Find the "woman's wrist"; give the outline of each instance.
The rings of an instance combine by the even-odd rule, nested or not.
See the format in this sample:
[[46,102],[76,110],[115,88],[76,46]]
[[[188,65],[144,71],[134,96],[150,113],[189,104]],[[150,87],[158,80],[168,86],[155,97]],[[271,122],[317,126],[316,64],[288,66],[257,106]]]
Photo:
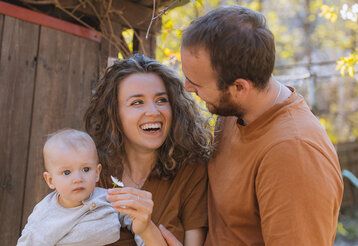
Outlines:
[[144,241],[146,246],[155,245],[160,245],[167,246],[167,245],[159,229],[153,222],[151,220],[147,227],[142,233],[138,234],[142,239]]

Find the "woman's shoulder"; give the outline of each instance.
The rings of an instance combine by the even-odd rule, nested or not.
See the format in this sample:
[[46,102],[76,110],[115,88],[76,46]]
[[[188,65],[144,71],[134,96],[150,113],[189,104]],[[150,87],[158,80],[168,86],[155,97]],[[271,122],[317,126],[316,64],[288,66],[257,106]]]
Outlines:
[[158,188],[161,192],[166,193],[173,190],[184,190],[189,189],[196,184],[202,182],[207,182],[207,165],[199,163],[187,163],[182,165],[176,173],[173,178],[169,179],[165,179],[158,177],[150,178],[148,182],[145,183],[145,189],[150,187],[150,191],[153,191]]
[[176,183],[177,182],[184,184],[188,183],[189,184],[193,184],[199,182],[200,180],[204,180],[204,183],[207,179],[207,165],[202,163],[187,163],[180,167],[180,168],[175,176],[173,181]]
[[187,162],[189,163],[186,163],[182,166],[180,168],[177,175],[188,175],[190,174],[196,176],[201,176],[206,174],[207,172],[207,164],[201,163]]

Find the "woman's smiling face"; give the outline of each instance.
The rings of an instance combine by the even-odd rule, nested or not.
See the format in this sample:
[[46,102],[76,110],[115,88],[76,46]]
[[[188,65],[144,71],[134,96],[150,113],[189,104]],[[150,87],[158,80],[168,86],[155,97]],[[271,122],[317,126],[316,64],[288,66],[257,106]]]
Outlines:
[[125,138],[124,139],[126,147],[134,148],[140,150],[157,150],[164,142],[170,130],[172,119],[172,111],[168,96],[164,83],[160,77],[153,73],[136,73],[128,76],[119,83],[118,92],[118,100],[119,116]]

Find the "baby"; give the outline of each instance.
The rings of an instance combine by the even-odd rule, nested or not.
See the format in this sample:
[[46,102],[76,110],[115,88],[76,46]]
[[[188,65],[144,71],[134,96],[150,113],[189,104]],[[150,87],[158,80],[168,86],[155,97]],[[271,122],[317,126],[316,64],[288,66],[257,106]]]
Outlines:
[[43,151],[45,167],[46,171],[43,174],[45,180],[49,187],[54,190],[35,206],[19,239],[16,245],[34,245],[38,246],[45,245],[103,245],[113,243],[119,239],[120,225],[118,213],[113,209],[106,199],[107,190],[95,186],[99,178],[101,167],[99,163],[96,147],[91,137],[86,133],[76,130],[69,129],[56,132],[49,137],[46,142]]

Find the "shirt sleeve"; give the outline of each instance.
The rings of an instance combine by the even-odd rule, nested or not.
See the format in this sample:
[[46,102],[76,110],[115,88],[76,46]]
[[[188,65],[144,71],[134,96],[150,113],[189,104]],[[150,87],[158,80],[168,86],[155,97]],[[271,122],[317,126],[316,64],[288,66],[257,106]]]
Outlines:
[[276,145],[267,152],[260,165],[256,179],[256,188],[257,198],[261,220],[262,232],[264,240],[266,245],[333,245],[336,229],[339,208],[342,198],[342,181],[337,162],[331,159],[323,152],[318,148],[308,143],[301,140],[296,139],[294,140],[287,140]]
[[196,164],[196,167],[193,171],[189,179],[186,187],[184,191],[184,201],[183,203],[181,217],[184,228],[185,231],[195,229],[206,227],[208,226],[207,217],[207,169],[206,165],[202,164]]
[[45,205],[50,196],[46,196],[44,199],[37,204],[30,215],[29,215],[27,223],[21,233],[21,235],[17,242],[17,246],[29,246],[33,245],[44,246],[54,244],[52,238],[48,237],[46,227],[47,223],[45,226],[42,226],[43,222],[46,217],[46,213],[48,212],[48,207]]
[[21,236],[18,240],[16,245],[19,246],[31,246],[33,245],[44,246],[48,245],[48,243],[42,236],[42,235],[31,230],[32,229],[25,228],[22,232]]

